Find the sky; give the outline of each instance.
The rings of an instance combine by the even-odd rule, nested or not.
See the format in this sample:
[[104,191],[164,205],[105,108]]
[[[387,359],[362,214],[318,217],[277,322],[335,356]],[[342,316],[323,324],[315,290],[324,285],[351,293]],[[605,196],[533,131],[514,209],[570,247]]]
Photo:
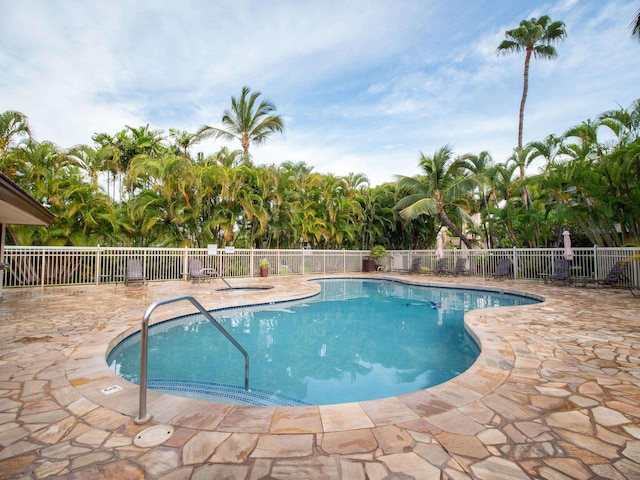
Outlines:
[[[219,126],[224,112],[246,85],[274,104],[285,123],[285,132],[249,149],[255,164],[279,164],[286,161],[307,163],[317,173],[340,175],[364,173],[372,186],[420,173],[418,160],[448,144],[456,155],[488,151],[496,163],[506,162],[517,144],[518,112],[522,93],[524,54],[496,55],[505,31],[517,27],[521,20],[547,15],[566,24],[567,39],[557,45],[558,57],[552,60],[532,59],[525,116],[524,143],[542,139],[550,134],[559,134],[605,111],[626,107],[640,97],[640,42],[631,38],[631,24],[640,7],[638,0],[307,0],[235,0],[231,2],[200,0],[0,0],[0,111],[16,110],[26,114],[36,141],[50,140],[62,148],[91,143],[93,133],[115,134],[126,127],[147,125],[168,133],[169,128],[194,132],[204,125]],[[213,154],[223,146],[241,148],[239,144],[209,140],[193,147],[192,153]]]

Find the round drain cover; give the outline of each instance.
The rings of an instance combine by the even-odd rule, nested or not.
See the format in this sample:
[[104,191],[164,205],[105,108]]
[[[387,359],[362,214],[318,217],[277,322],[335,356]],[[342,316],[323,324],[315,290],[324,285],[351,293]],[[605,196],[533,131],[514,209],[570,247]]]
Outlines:
[[153,447],[162,444],[170,438],[174,432],[173,426],[168,425],[155,425],[139,432],[134,439],[134,446],[145,448],[148,447]]

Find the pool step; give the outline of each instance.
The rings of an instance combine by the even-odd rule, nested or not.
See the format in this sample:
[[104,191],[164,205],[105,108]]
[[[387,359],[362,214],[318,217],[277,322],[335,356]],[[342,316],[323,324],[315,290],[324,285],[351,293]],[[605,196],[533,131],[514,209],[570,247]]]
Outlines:
[[213,402],[239,405],[256,406],[308,406],[312,404],[292,397],[263,389],[251,389],[246,392],[242,386],[183,379],[148,379],[148,389],[170,394]]

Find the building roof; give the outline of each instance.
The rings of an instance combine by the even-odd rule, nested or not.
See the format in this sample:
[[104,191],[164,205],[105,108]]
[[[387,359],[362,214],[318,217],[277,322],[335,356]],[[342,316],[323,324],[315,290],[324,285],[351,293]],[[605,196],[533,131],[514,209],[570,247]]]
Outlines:
[[5,175],[0,172],[0,224],[44,225],[50,225],[56,217],[53,214],[12,181]]

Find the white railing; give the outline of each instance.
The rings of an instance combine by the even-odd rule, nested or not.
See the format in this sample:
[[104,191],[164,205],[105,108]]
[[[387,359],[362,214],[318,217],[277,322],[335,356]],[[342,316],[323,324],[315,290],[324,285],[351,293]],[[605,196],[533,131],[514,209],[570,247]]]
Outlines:
[[[213,268],[224,277],[251,277],[260,275],[258,264],[265,257],[270,264],[269,275],[289,275],[362,272],[371,251],[321,250],[218,249],[212,256],[208,249],[177,248],[43,247],[6,246],[4,253],[5,268],[0,286],[13,287],[98,284],[120,282],[124,279],[126,259],[132,257],[142,259],[146,276],[149,281],[182,280],[187,279],[189,258],[202,259],[203,268]],[[563,257],[564,248],[538,249],[526,249],[515,248],[484,250],[444,250],[451,272],[458,257],[467,257],[467,270],[470,275],[482,277],[490,276],[500,259],[509,258],[514,266],[513,276],[517,279],[540,279],[540,274],[553,272],[554,259]],[[594,248],[574,248],[574,258],[572,262],[572,275],[580,277],[603,278],[616,262],[632,257],[640,257],[640,248]],[[378,262],[385,271],[408,271],[416,258],[420,258],[421,272],[426,273],[434,270],[437,263],[435,250],[391,250]],[[640,261],[633,261],[626,264],[625,272],[634,286],[640,286]]]

